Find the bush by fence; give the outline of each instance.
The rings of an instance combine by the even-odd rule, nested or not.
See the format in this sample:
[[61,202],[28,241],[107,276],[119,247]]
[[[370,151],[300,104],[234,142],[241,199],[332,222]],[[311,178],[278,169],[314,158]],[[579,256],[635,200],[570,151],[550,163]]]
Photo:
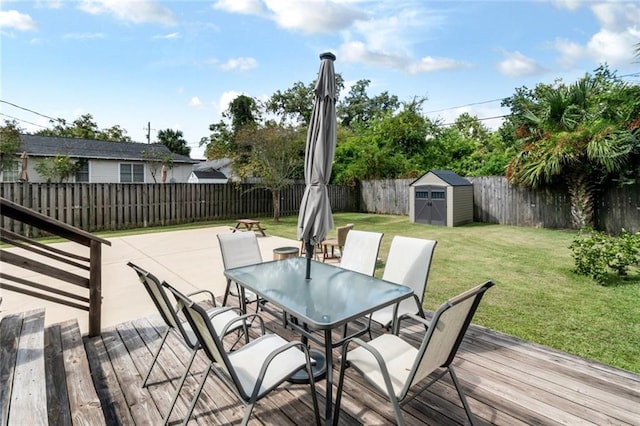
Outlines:
[[[250,184],[94,184],[88,183],[48,184],[28,183],[0,183],[0,196],[90,232],[218,220],[233,220],[243,217],[270,217],[273,212],[270,192]],[[474,187],[474,221],[479,222],[551,228],[570,228],[570,209],[568,195],[561,191],[534,190],[512,186],[502,177],[469,177]],[[365,181],[358,187],[329,186],[330,201],[334,212],[358,211],[371,213],[409,215],[409,179],[391,180]],[[613,188],[599,194],[596,209],[596,228],[616,235],[623,227],[631,233],[640,231],[640,186],[634,185],[621,188]],[[304,184],[295,184],[281,191],[281,216],[297,215],[304,190]],[[3,217],[5,228],[26,234],[31,231]]]

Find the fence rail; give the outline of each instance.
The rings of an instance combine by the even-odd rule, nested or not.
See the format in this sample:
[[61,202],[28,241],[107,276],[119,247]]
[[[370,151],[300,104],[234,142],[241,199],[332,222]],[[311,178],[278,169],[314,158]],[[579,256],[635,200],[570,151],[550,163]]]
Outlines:
[[[1,183],[0,196],[56,219],[90,232],[218,220],[232,220],[242,217],[266,217],[274,215],[270,192],[250,184],[94,184],[80,183],[58,184],[30,183]],[[551,228],[571,228],[570,207],[567,192],[521,188],[510,185],[504,177],[469,177],[474,186],[474,221],[479,222]],[[334,212],[356,211],[383,214],[409,215],[409,186],[411,179],[364,181],[358,187],[329,186],[330,203]],[[599,193],[595,211],[596,228],[617,234],[623,227],[630,232],[640,231],[640,185],[631,185],[623,188],[612,188]],[[280,197],[281,216],[297,215],[305,184],[295,184],[282,190]],[[24,235],[37,236],[38,230],[16,221],[2,226]]]
[[[234,185],[206,184],[120,184],[63,183],[51,184],[27,183],[1,183],[0,196],[43,214],[89,232],[158,226],[246,217],[263,217],[273,215],[272,198],[270,191],[256,188],[251,184]],[[282,190],[280,197],[281,216],[297,215],[304,190],[304,184],[296,184]],[[357,198],[353,194],[354,189],[345,187],[329,186],[329,193],[333,211],[355,211]],[[5,217],[3,226],[20,234],[37,237],[39,230]]]
[[[550,228],[571,228],[569,195],[565,192],[557,190],[534,190],[510,185],[505,177],[475,177],[467,178],[474,186],[474,222]],[[598,194],[595,210],[596,228],[616,235],[623,228],[630,232],[640,232],[640,185],[629,185],[622,188],[610,188]],[[362,181],[361,190],[360,211],[371,213],[409,215],[409,184],[414,180],[408,179]]]

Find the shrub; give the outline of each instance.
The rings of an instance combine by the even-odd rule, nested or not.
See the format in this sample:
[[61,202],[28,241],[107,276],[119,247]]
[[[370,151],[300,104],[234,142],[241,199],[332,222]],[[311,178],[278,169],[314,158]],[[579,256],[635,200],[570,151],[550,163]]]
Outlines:
[[592,278],[601,285],[606,284],[609,274],[613,272],[620,276],[626,276],[631,268],[640,266],[640,231],[632,235],[623,229],[618,237],[608,235],[586,227],[570,245],[575,263],[575,272]]

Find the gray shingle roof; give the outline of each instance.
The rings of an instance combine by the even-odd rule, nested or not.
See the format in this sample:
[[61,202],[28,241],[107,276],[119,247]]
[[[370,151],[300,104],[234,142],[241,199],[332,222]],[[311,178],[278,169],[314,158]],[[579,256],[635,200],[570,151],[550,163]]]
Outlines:
[[186,163],[195,164],[199,162],[186,156],[171,153],[165,145],[159,144],[150,144],[126,142],[119,142],[73,138],[20,134],[22,144],[20,151],[26,151],[29,156],[41,156],[50,157],[58,154],[76,158],[122,160],[145,160],[144,152],[156,151],[160,155],[173,154],[173,163]]
[[454,172],[449,170],[430,170],[419,178],[413,181],[410,185],[412,185],[419,180],[428,173],[432,173],[442,180],[448,184],[452,186],[469,186],[473,184],[470,181]]
[[227,179],[227,177],[222,172],[215,170],[194,170],[193,173],[199,179]]

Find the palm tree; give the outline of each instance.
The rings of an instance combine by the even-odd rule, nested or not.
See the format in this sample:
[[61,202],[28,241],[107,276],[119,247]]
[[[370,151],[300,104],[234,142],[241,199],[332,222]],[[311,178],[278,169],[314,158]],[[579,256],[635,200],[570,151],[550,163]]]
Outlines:
[[565,184],[570,197],[572,222],[577,229],[587,225],[593,226],[593,214],[595,190],[608,176],[625,171],[629,160],[639,153],[638,130],[630,126],[640,111],[640,104],[629,97],[631,89],[637,94],[637,87],[630,88],[610,74],[605,67],[594,77],[588,75],[569,86],[561,84],[540,91],[541,95],[520,114],[518,134],[522,147],[509,165],[507,173],[510,182],[535,188],[545,185]]
[[158,142],[168,147],[171,152],[186,156],[189,156],[191,150],[183,136],[183,132],[179,130],[168,129],[164,130],[159,130],[157,136]]

